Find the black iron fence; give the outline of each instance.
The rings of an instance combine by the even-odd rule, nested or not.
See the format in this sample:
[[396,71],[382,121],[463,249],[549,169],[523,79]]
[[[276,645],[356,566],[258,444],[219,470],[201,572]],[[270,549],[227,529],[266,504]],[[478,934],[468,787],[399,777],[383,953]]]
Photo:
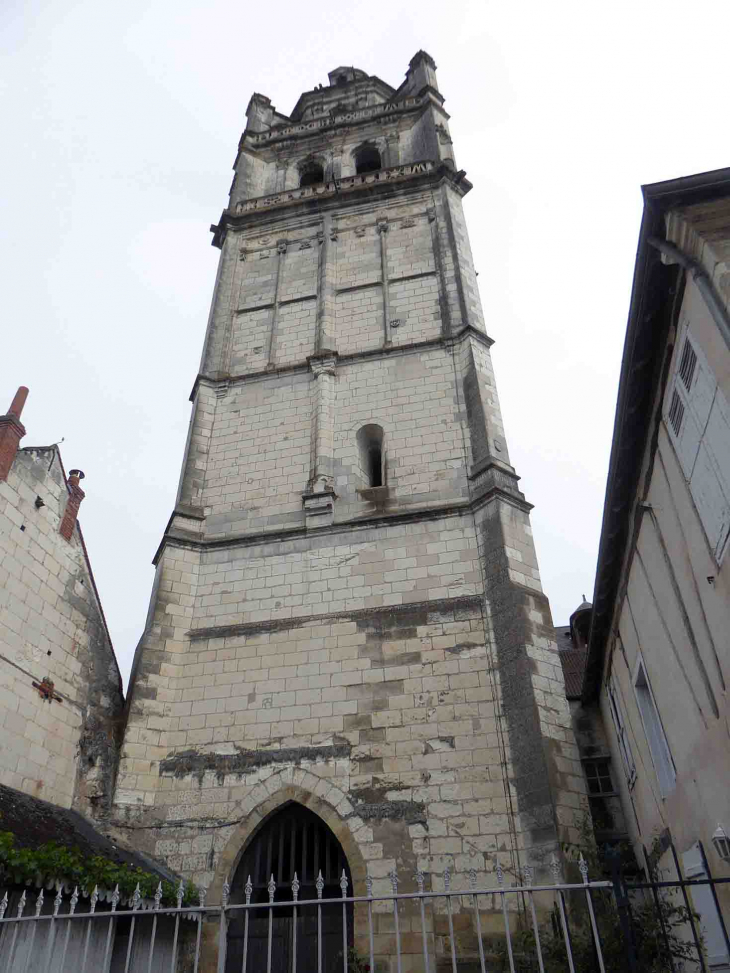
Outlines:
[[618,854],[608,856],[619,924],[628,968],[631,972],[652,969],[683,973],[687,970],[705,973],[730,969],[730,878],[713,875],[701,841],[683,856],[684,868],[671,839],[665,838],[656,851],[668,864],[660,868],[654,856],[643,847],[643,875],[627,874]]
[[225,885],[220,903],[207,903],[205,890],[194,905],[184,905],[181,884],[176,905],[164,906],[159,895],[146,903],[138,892],[128,901],[121,901],[118,892],[82,894],[57,886],[54,891],[14,889],[0,901],[0,972],[37,973],[157,973],[500,973],[700,973],[730,969],[727,914],[722,903],[730,879],[713,877],[700,845],[697,858],[682,868],[674,848],[669,845],[675,875],[664,876],[646,855],[646,877],[626,874],[616,859],[610,879],[591,881],[583,858],[577,863],[581,880],[564,883],[557,859],[551,864],[553,883],[534,882],[532,868],[507,878],[497,862],[491,881],[480,880],[476,873],[432,876],[416,873],[408,891],[400,891],[398,874],[366,880],[365,895],[352,895],[344,870],[337,890],[318,879],[314,895],[301,896],[299,879],[277,883],[272,875],[263,896],[248,881],[238,897]]

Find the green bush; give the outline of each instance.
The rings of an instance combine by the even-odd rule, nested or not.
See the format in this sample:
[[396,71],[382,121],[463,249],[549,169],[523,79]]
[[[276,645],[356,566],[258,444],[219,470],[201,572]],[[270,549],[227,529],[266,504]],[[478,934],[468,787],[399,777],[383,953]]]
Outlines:
[[[654,899],[651,890],[633,893],[630,900],[631,926],[638,969],[645,973],[665,973],[673,967],[681,970],[685,962],[698,960],[689,924],[691,914],[683,904],[677,905],[675,897],[660,889],[657,903]],[[627,973],[627,953],[619,912],[613,890],[593,891],[592,900],[601,942],[602,955],[607,973]],[[585,892],[577,890],[565,894],[566,906],[574,967],[582,973],[597,973],[599,968]],[[567,953],[557,903],[550,918],[538,928],[545,973],[568,973]],[[511,936],[516,973],[536,973],[539,969],[530,912],[519,921],[517,931]],[[589,868],[589,879],[602,880],[608,876],[607,861],[600,853],[590,836],[584,835],[588,839],[579,846],[565,847],[567,859],[577,860],[581,852]],[[497,963],[493,967],[495,973],[510,970],[506,942],[501,940],[489,944]],[[655,868],[659,853],[655,846],[650,857],[650,868]]]
[[[143,869],[126,864],[119,864],[100,856],[86,857],[79,849],[65,847],[51,841],[34,849],[15,846],[15,836],[10,832],[0,832],[0,872],[6,881],[18,884],[26,884],[36,880],[39,876],[44,880],[53,879],[78,888],[88,896],[96,886],[104,890],[112,890],[118,885],[121,894],[128,898],[132,896],[138,884],[143,898],[153,899],[160,879]],[[177,888],[170,882],[162,881],[162,902],[167,905],[176,905]],[[183,905],[197,904],[197,890],[190,882],[184,888]]]

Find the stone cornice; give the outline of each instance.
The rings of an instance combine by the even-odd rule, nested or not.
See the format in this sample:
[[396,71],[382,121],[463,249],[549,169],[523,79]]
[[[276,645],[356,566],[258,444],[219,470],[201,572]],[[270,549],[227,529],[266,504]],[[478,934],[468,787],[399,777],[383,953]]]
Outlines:
[[[472,338],[490,349],[495,340],[471,325],[467,325],[454,334],[423,341],[400,345],[391,345],[344,354],[337,354],[337,367],[343,367],[377,357],[417,353],[441,347],[447,348],[467,338]],[[188,400],[193,401],[199,387],[203,383],[212,387],[217,387],[221,385],[229,386],[250,381],[259,381],[295,373],[305,373],[310,369],[309,358],[300,362],[271,369],[264,369],[259,371],[234,375],[209,374],[199,373],[196,378]],[[332,352],[327,352],[325,357],[332,358]],[[322,356],[309,356],[315,359]]]
[[224,210],[218,224],[212,224],[209,230],[213,233],[212,246],[222,247],[228,229],[244,226],[257,219],[260,213],[273,214],[285,208],[303,207],[305,211],[313,208],[342,206],[348,196],[354,203],[362,192],[379,193],[391,191],[392,187],[408,187],[408,183],[429,185],[445,178],[461,196],[465,195],[473,188],[464,170],[455,171],[453,167],[443,162],[424,160],[369,173],[346,177],[338,182],[331,181],[312,186],[298,188],[240,201],[231,209]]
[[510,487],[492,482],[484,484],[485,489],[470,500],[400,511],[337,522],[312,529],[302,525],[252,533],[232,534],[217,538],[206,538],[172,527],[174,512],[153,559],[156,566],[168,543],[174,546],[192,550],[204,551],[265,545],[308,540],[322,536],[365,531],[415,522],[440,520],[448,517],[470,515],[494,500],[500,500],[528,514],[534,506],[527,502],[522,494]]
[[332,613],[307,615],[222,626],[218,626],[189,630],[186,634],[193,640],[213,638],[236,637],[259,634],[263,632],[285,631],[293,628],[321,624],[325,619],[328,624],[339,619],[344,620],[375,618],[385,611],[393,615],[452,610],[481,610],[483,603],[483,595],[458,595],[453,597],[372,608],[353,609]]
[[265,196],[239,201],[228,214],[238,216],[249,212],[262,210],[308,199],[333,196],[369,185],[398,181],[429,172],[437,166],[430,159],[393,167],[357,175],[345,177],[337,182],[333,181],[283,191]]

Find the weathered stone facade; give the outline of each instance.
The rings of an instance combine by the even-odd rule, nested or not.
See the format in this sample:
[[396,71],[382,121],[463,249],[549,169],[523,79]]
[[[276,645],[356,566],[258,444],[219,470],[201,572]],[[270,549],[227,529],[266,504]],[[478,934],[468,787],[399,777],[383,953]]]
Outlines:
[[19,418],[28,389],[22,388],[6,416],[0,416],[0,778],[0,784],[97,819],[108,814],[115,779],[122,726],[122,684],[76,515],[83,495],[76,470],[66,477],[57,446],[17,449],[25,430]]
[[[396,864],[406,884],[419,866],[437,889],[448,865],[457,888],[470,868],[491,873],[497,854],[509,875],[529,860],[538,867],[574,829],[584,791],[547,601],[541,589],[526,502],[509,459],[462,205],[470,184],[456,166],[432,59],[420,51],[399,90],[351,68],[332,71],[329,86],[304,93],[290,119],[278,114],[264,96],[253,95],[239,151],[229,205],[214,230],[221,257],[201,366],[192,395],[193,411],[178,500],[156,558],[157,575],[148,622],[136,655],[115,811],[120,834],[189,878],[220,891],[264,814],[290,800],[303,801],[327,821],[344,848],[359,895],[367,868],[379,887]],[[358,161],[376,152],[381,165],[369,169]],[[302,179],[314,167],[320,181]]]

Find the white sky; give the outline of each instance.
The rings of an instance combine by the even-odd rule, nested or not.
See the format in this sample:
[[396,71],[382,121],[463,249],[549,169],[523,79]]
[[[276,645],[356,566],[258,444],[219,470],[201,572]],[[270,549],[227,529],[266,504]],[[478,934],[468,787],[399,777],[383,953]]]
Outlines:
[[727,70],[730,5],[726,0],[615,0],[610,4],[593,0],[472,0],[336,4],[280,0],[276,5],[229,0],[4,0],[0,5],[0,276],[0,413],[5,411],[18,384],[30,386],[24,445],[46,445],[61,439],[64,463],[87,472],[81,522],[125,681],[145,618],[153,576],[151,561],[174,503],[190,407],[187,399],[197,370],[217,261],[208,230],[226,203],[233,161],[248,99],[256,89],[289,114],[300,92],[326,82],[329,69],[349,63],[398,86],[413,54],[422,47],[436,59],[458,160],[475,186],[465,203],[512,458],[528,500],[535,504],[533,522],[544,584],[556,623],[565,623],[584,592],[591,598],[621,354],[641,212],[640,184],[728,166]]

